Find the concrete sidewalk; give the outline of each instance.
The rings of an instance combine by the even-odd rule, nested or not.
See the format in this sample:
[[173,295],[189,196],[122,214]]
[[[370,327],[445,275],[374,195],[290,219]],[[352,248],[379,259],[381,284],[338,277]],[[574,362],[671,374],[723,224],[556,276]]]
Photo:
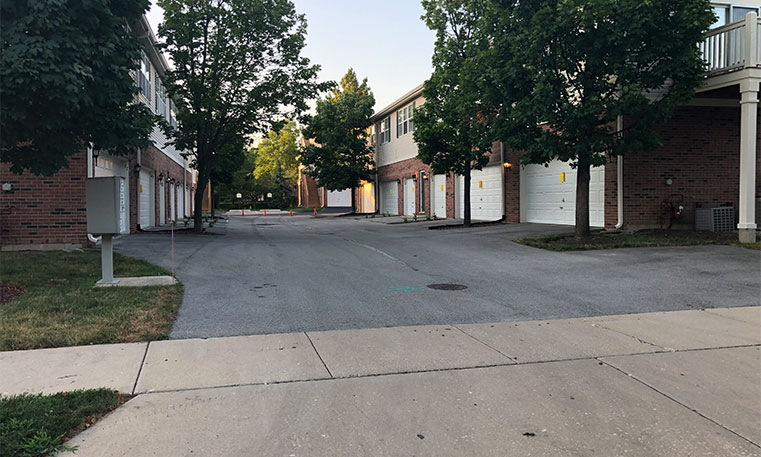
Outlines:
[[109,387],[138,395],[72,441],[78,456],[260,456],[416,455],[421,456],[508,455],[759,456],[761,447],[761,306],[515,323],[409,327],[180,340],[0,353],[0,393],[63,391],[91,387]]

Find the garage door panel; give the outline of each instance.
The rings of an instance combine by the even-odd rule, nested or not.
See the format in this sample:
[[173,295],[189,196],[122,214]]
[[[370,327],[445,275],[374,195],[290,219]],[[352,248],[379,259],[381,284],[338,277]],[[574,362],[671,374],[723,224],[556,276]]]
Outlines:
[[339,191],[329,191],[327,198],[327,207],[351,207],[351,190],[346,189]]
[[[521,201],[524,208],[525,222],[571,225],[575,224],[575,206],[577,175],[577,171],[567,163],[555,160],[546,167],[542,165],[529,165],[522,167],[521,176],[524,183],[524,190]],[[604,226],[604,167],[594,167],[590,173],[590,226]],[[561,173],[565,173],[565,182],[561,182],[560,177]]]
[[381,211],[383,214],[398,215],[398,186],[396,181],[387,182],[381,183]]
[[434,181],[434,190],[432,193],[434,196],[434,215],[439,218],[446,218],[446,175],[442,174],[434,176],[433,183]]
[[[471,173],[470,194],[471,204],[471,220],[499,220],[502,216],[503,199],[501,182],[502,174],[500,166],[492,166],[479,170],[473,170]],[[464,218],[464,176],[458,176],[458,196],[460,204],[458,206],[458,213],[460,218]]]

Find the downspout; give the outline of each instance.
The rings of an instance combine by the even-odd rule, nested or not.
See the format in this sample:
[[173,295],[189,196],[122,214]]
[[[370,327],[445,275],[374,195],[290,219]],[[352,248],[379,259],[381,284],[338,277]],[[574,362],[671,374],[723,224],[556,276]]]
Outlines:
[[[623,155],[618,154],[617,159],[617,223],[615,226],[616,229],[621,229],[624,224],[624,211],[623,202],[624,198],[623,181],[624,177],[623,168],[624,161],[623,160]],[[623,116],[618,114],[617,121],[617,129],[620,135],[622,135],[623,127]]]
[[502,222],[507,224],[506,207],[506,182],[505,184],[506,173],[504,155],[504,145],[502,141],[500,141],[500,159],[501,177],[502,175],[501,184],[502,216]]

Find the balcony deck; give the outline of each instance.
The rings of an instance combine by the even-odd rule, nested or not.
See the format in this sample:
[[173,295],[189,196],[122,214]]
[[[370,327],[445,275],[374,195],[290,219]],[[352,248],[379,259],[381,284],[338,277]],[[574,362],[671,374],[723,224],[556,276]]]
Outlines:
[[743,79],[751,77],[761,77],[761,21],[756,13],[747,13],[746,18],[709,31],[705,39],[700,45],[700,51],[707,65],[706,83],[702,91],[711,90],[737,84]]

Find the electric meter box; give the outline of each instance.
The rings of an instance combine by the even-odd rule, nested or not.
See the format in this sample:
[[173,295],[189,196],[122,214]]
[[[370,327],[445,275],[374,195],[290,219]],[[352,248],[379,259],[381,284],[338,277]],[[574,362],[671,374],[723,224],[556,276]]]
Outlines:
[[118,176],[106,177],[88,178],[86,182],[87,232],[95,235],[112,234],[128,234],[129,230],[127,218],[128,204],[128,198],[126,184],[126,178]]

